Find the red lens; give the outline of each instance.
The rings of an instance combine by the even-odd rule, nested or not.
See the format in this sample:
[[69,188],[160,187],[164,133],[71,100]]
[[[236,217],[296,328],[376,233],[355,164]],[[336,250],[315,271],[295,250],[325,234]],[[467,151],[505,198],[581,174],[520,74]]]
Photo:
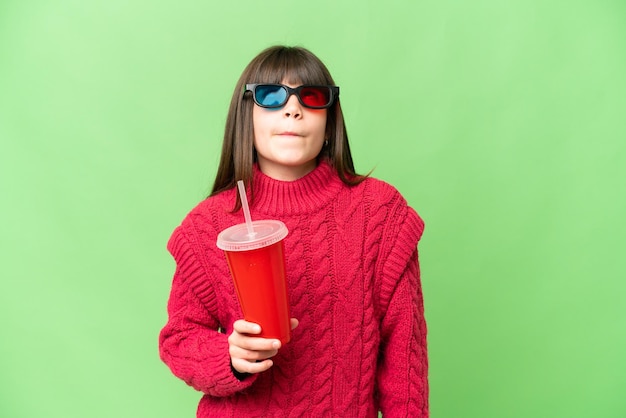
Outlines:
[[314,107],[324,107],[328,105],[330,101],[330,89],[327,87],[312,87],[308,86],[302,88],[299,93],[300,98],[302,102],[305,106]]

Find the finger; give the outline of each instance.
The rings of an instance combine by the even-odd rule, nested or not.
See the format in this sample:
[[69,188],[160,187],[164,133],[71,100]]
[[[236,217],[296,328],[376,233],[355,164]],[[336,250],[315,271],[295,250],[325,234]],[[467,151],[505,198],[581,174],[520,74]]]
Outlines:
[[234,330],[240,333],[245,334],[250,334],[255,335],[261,333],[261,328],[258,324],[250,322],[243,320],[238,320],[233,323]]
[[241,359],[232,359],[231,361],[234,369],[241,373],[248,373],[253,374],[262,372],[267,370],[273,366],[272,360],[265,360],[257,362],[251,362]]
[[278,350],[281,346],[280,341],[275,339],[269,339],[258,337],[250,336],[233,331],[233,332],[228,338],[229,346],[233,346],[252,351],[267,351]]
[[231,358],[238,358],[250,361],[256,361],[268,359],[274,356],[278,353],[278,349],[268,350],[249,350],[232,344],[229,348],[229,353]]
[[293,330],[299,325],[299,321],[295,318],[291,318],[290,320],[291,326],[291,330]]

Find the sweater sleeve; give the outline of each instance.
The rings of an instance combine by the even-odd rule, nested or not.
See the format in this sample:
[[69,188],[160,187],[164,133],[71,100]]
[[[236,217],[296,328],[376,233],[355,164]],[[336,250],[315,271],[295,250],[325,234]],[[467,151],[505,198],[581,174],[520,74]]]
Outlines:
[[380,273],[382,277],[381,299],[384,312],[381,323],[381,343],[377,376],[377,384],[380,407],[384,417],[406,417],[425,418],[429,416],[428,361],[427,357],[426,330],[418,260],[417,243],[423,231],[424,224],[417,214],[410,208],[405,206],[402,211],[405,216],[398,216],[394,243]]
[[207,273],[194,253],[193,247],[185,236],[181,226],[174,231],[167,247],[177,262],[168,304],[168,320],[159,337],[160,356],[175,375],[197,390],[216,397],[228,396],[247,388],[257,379],[255,374],[241,381],[236,378],[231,368],[228,342],[226,335],[218,331],[220,325],[216,315],[217,301]]

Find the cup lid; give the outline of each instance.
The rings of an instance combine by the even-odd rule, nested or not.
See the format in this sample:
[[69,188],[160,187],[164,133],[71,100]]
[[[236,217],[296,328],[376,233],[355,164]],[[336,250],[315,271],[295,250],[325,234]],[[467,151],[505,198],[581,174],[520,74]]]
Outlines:
[[216,242],[217,247],[225,251],[247,251],[262,248],[279,242],[287,236],[288,230],[283,222],[276,220],[258,220],[252,222],[253,234],[249,234],[247,226],[245,223],[235,225],[228,228],[219,233]]

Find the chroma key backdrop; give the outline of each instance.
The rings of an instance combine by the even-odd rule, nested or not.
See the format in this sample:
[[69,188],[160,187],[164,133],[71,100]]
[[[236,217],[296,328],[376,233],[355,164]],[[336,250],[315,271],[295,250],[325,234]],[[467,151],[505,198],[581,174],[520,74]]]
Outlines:
[[249,60],[268,45],[282,44],[306,46],[325,61],[339,86],[356,167],[396,186],[427,223],[419,252],[429,333],[431,417],[438,418],[622,418],[626,416],[626,229],[624,219],[626,212],[626,4],[623,0],[317,1],[313,2],[169,0],[38,0],[2,0],[0,12],[0,416],[8,418],[148,418],[194,417],[199,394],[174,377],[158,357],[157,336],[166,319],[166,304],[175,264],[164,247],[170,234],[188,211],[208,194],[217,167],[227,108],[236,81]]

